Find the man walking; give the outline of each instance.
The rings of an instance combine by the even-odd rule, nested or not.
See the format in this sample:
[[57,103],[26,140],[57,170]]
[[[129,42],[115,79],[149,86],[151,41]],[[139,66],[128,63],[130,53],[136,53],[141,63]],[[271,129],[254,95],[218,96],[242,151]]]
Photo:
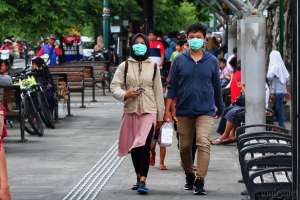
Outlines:
[[[176,58],[174,62],[170,73],[164,120],[170,122],[172,118],[171,109],[172,102],[176,97],[176,114],[178,121],[178,131],[180,143],[180,153],[182,165],[186,175],[186,183],[184,189],[189,190],[194,189],[194,194],[205,195],[204,182],[207,173],[210,157],[210,137],[215,118],[221,115],[224,108],[221,94],[221,90],[219,68],[217,60],[213,55],[205,51],[205,45],[206,27],[201,24],[193,24],[187,31],[189,50]],[[193,171],[192,152],[192,147],[194,136],[196,137],[197,151],[197,166],[196,175]]]
[[157,35],[154,31],[150,31],[148,35],[150,46],[149,53],[149,57],[152,63],[156,63],[160,68],[161,69],[162,69],[165,57],[165,49],[163,43],[157,39]]

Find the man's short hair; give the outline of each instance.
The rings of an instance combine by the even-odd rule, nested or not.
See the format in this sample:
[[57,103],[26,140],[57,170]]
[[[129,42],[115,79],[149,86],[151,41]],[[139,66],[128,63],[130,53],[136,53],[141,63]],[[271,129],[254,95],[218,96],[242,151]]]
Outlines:
[[233,50],[233,53],[236,54],[237,54],[237,48],[236,46]]
[[184,46],[185,41],[183,40],[177,40],[176,45],[179,45],[180,47]]
[[221,62],[226,64],[227,62],[228,61],[224,58],[220,58],[219,60],[220,64]]
[[151,30],[147,33],[150,34],[152,34],[156,36],[158,36],[158,35],[157,31],[153,30]]
[[194,24],[190,26],[187,30],[187,35],[189,35],[189,33],[201,32],[204,36],[205,38],[207,31],[207,27],[204,25],[200,23],[196,23],[198,24]]

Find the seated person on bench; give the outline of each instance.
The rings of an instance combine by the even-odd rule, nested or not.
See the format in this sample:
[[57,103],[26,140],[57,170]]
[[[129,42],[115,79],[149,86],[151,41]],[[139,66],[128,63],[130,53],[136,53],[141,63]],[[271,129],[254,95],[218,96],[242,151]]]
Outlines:
[[[221,134],[222,135],[218,138],[212,141],[212,144],[219,145],[219,144],[230,143],[235,142],[236,140],[235,132],[236,128],[240,126],[243,121],[244,123],[245,117],[245,100],[244,93],[245,89],[244,86],[243,86],[241,95],[235,103],[231,106],[226,109],[224,113],[222,118],[221,118],[217,132]],[[268,108],[268,105],[270,94],[268,85],[266,83],[266,108]]]
[[0,63],[0,86],[7,86],[12,85],[12,80],[11,76],[8,75],[9,65],[9,61],[7,60],[1,60]]

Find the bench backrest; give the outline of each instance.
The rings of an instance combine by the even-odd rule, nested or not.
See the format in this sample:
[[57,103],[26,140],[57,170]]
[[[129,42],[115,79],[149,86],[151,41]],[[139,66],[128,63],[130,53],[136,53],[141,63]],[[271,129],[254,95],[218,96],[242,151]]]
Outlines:
[[21,92],[19,86],[6,86],[4,87],[0,87],[1,92],[1,96],[0,101],[7,109],[8,118],[9,117],[18,115],[20,108],[21,98],[20,94]]

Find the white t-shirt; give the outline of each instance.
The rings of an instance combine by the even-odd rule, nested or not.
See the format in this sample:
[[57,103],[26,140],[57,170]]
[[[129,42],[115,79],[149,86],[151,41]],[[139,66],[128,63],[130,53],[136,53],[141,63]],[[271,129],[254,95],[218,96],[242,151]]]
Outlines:
[[229,70],[232,74],[233,72],[233,68],[230,64],[230,62],[235,56],[233,53],[232,56],[231,54],[227,60],[226,67],[228,68],[228,72]]

